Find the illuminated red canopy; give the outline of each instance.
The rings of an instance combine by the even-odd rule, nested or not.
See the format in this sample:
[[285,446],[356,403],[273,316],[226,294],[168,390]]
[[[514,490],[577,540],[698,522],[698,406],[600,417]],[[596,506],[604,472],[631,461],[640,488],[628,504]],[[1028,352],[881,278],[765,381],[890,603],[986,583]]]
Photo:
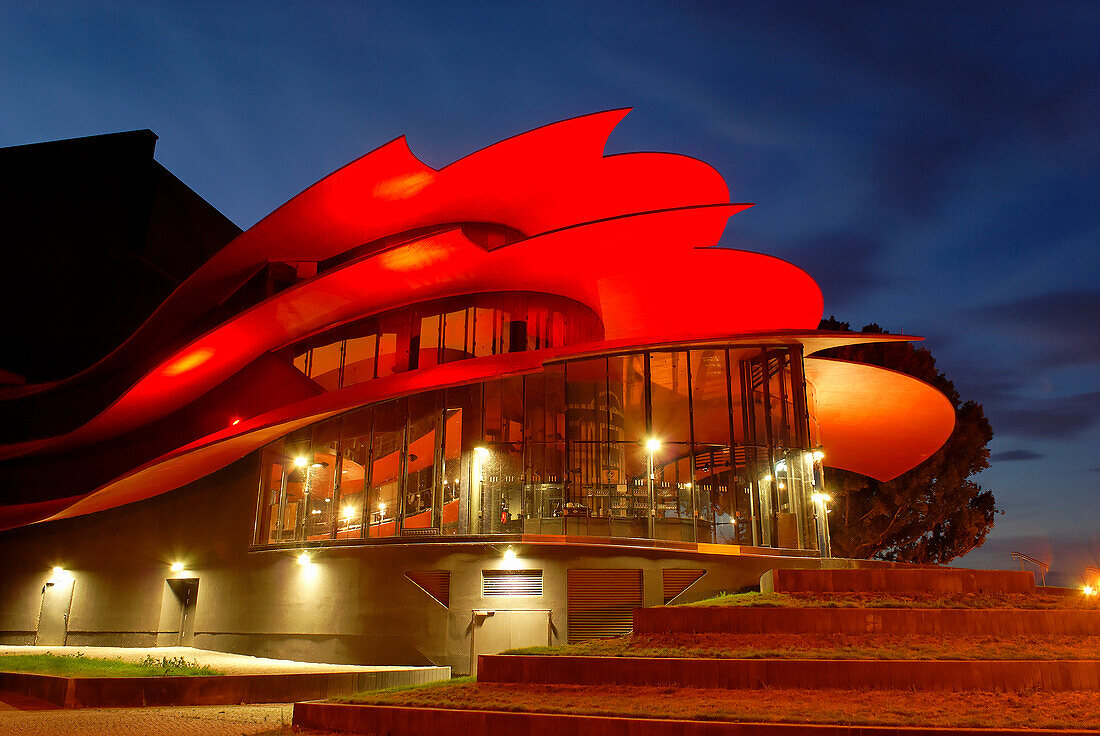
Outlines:
[[[797,336],[816,327],[822,314],[822,295],[811,277],[793,265],[767,255],[716,247],[729,217],[751,205],[730,203],[727,185],[713,168],[693,158],[666,153],[603,154],[607,137],[628,110],[615,110],[563,121],[505,140],[436,171],[417,159],[401,137],[351,163],[303,191],[231,242],[180,286],[125,345],[69,383],[78,382],[141,356],[159,332],[174,334],[222,302],[269,261],[324,263],[320,271],[168,351],[89,422],[66,434],[0,447],[0,459],[64,453],[123,437],[188,406],[195,406],[262,356],[338,324],[434,299],[482,293],[526,291],[565,296],[590,308],[601,320],[605,340],[589,351],[769,335],[781,344],[826,345],[819,333]],[[214,433],[205,432],[79,496],[10,514],[10,518],[55,518],[100,510],[170,490],[227,464],[279,434],[345,408],[406,391],[474,381],[509,372],[533,370],[565,353],[558,350],[449,364],[276,407]],[[870,366],[840,370],[822,361],[807,361],[807,375],[818,391],[818,418],[832,461],[875,477],[891,477],[916,464],[942,444],[954,411],[933,388]],[[898,411],[923,412],[921,420],[907,422],[903,436],[896,433]],[[14,389],[9,395],[58,390],[51,385]],[[504,234],[492,242],[472,236],[480,228]],[[910,450],[884,448],[894,436]]]

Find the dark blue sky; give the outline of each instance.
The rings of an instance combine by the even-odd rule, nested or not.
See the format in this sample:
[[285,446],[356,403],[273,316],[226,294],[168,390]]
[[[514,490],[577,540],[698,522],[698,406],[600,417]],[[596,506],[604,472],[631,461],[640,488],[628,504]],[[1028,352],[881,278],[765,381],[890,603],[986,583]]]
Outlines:
[[147,127],[158,133],[157,159],[242,227],[247,227],[313,181],[403,132],[419,157],[436,167],[509,135],[555,120],[613,107],[636,107],[611,138],[609,151],[666,150],[702,157],[726,177],[733,199],[758,205],[732,219],[723,243],[784,257],[810,271],[825,291],[826,311],[858,327],[873,320],[891,330],[921,334],[963,396],[983,403],[995,429],[993,466],[980,477],[1005,511],[985,548],[965,558],[967,565],[1008,566],[1014,548],[1050,560],[1068,583],[1100,559],[1096,490],[1100,480],[1100,206],[1100,6],[1092,2],[829,4],[642,3],[251,3],[4,3],[0,10],[0,146]]

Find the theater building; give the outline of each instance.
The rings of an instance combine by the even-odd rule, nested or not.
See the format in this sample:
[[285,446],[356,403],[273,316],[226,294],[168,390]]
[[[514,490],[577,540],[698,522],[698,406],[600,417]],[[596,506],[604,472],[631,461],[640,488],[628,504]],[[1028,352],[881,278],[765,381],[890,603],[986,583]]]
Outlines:
[[604,154],[607,138],[626,110],[574,118],[516,136],[439,169],[424,165],[400,137],[317,182],[243,233],[231,232],[139,322],[125,340],[67,377],[22,383],[12,372],[0,394],[2,500],[0,508],[0,643],[171,644],[318,661],[394,664],[437,663],[468,673],[475,654],[626,633],[634,606],[696,599],[752,586],[770,567],[862,564],[829,556],[828,465],[887,480],[919,464],[941,446],[954,426],[953,406],[932,387],[898,372],[814,355],[831,347],[914,337],[818,332],[823,297],[810,275],[776,257],[716,246],[730,217],[750,205],[733,204],[721,175],[697,159],[665,153]]

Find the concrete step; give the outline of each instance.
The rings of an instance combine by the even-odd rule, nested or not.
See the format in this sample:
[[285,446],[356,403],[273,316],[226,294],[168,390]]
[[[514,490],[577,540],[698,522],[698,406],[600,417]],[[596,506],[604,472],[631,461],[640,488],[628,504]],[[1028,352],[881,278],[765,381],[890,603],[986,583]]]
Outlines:
[[1019,609],[941,609],[845,608],[713,607],[691,606],[634,609],[634,634],[687,633],[725,633],[748,634],[763,633],[880,634],[897,635],[920,634],[965,635],[1100,635],[1100,610],[1065,609],[1049,610]]
[[1023,692],[1035,689],[1100,692],[1100,660],[1055,661],[867,660],[648,658],[507,655],[481,655],[478,666],[478,682],[608,686],[663,686],[711,689],[892,689],[938,691],[975,691]]
[[526,713],[497,711],[305,702],[294,705],[293,725],[298,728],[357,733],[382,733],[394,736],[468,736],[472,734],[506,734],[510,736],[545,736],[549,735],[590,736],[630,735],[635,736],[990,736],[1002,734],[1016,736],[1067,736],[1087,733],[1044,729],[994,729],[824,725],[791,723],[745,723],[540,713]]

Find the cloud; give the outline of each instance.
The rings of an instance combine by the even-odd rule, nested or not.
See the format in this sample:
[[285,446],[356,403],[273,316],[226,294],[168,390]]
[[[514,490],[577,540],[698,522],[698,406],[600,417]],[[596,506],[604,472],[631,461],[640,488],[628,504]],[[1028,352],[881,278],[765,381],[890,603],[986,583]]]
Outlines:
[[1045,457],[1045,455],[1026,449],[1020,449],[1001,452],[991,455],[991,460],[997,462],[1023,461],[1039,459]]
[[968,310],[966,317],[976,325],[987,324],[1006,332],[1025,337],[1043,348],[1037,355],[1036,362],[1045,367],[1100,362],[1100,330],[1096,327],[1095,315],[1100,313],[1100,291],[1084,290],[1069,290],[1024,297]]
[[1061,439],[1077,435],[1100,421],[1100,391],[1048,399],[1017,399],[1014,406],[990,412],[995,432],[1019,437]]

